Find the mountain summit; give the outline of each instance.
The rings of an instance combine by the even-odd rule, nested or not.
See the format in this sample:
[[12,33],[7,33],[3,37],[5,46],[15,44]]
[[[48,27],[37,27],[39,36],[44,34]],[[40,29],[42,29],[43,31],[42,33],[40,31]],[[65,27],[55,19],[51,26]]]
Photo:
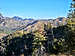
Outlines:
[[12,19],[18,20],[22,20],[24,19],[18,16],[15,16],[11,18],[14,18]]

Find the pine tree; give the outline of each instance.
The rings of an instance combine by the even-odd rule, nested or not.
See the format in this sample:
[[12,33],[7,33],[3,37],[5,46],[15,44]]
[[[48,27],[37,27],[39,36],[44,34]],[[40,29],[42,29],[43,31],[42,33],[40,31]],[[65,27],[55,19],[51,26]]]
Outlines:
[[31,56],[44,56],[45,50],[44,52],[45,49],[44,44],[43,46],[44,42],[45,40],[46,42],[46,40],[45,36],[41,34],[37,31],[34,33],[35,37],[34,35],[33,46],[33,55]]
[[47,25],[44,25],[44,29],[46,33],[46,35],[45,35],[47,39],[47,45],[46,43],[47,48],[47,52],[50,54],[54,52],[53,48],[54,44],[54,37],[55,37],[53,32],[53,28],[50,22],[47,22]]
[[71,47],[70,48],[72,53],[75,53],[75,45],[74,47],[75,43],[75,0],[72,0],[71,7],[70,6],[71,10],[69,10],[68,18],[69,18],[68,22],[68,26],[70,29],[69,28],[70,34],[70,41],[69,39]]

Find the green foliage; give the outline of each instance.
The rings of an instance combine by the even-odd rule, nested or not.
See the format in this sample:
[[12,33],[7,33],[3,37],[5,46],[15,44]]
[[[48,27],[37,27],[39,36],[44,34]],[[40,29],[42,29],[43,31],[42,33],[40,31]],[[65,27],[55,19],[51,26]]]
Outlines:
[[75,1],[73,0],[71,4],[71,8],[70,12],[68,16],[69,17],[68,24],[67,24],[69,28],[68,32],[69,31],[70,32],[69,35],[68,40],[69,40],[68,44],[69,42],[69,48],[71,55],[72,53],[73,52],[75,53],[75,51],[74,51],[71,50],[75,50],[75,46],[74,48],[75,42]]
[[45,34],[40,34],[40,32],[38,31],[36,31],[32,33],[28,33],[24,34],[26,33],[22,31],[18,31],[5,37],[4,38],[3,40],[5,41],[1,43],[4,44],[6,44],[6,46],[1,45],[1,46],[6,48],[5,53],[5,55],[10,55],[8,54],[13,55],[17,55],[15,56],[23,54],[26,56],[32,55],[33,56],[37,56],[35,55],[41,56],[45,56],[43,55],[47,53],[48,54],[52,54],[67,53],[72,53],[70,52],[74,49],[71,48],[75,48],[73,46],[74,42],[73,44],[74,41],[72,40],[75,40],[74,38],[75,36],[75,31],[72,31],[70,27],[68,25],[60,26],[56,28],[52,28],[51,24],[49,22],[48,25],[44,25],[44,30],[45,31],[41,32]]
[[[33,56],[41,54],[41,52],[45,52],[40,50],[42,49],[41,45],[42,47],[44,43],[45,40],[46,42],[46,37],[45,39],[44,35],[42,35],[37,31],[34,33],[35,37],[34,35],[33,46]],[[40,53],[37,53],[38,52]],[[35,55],[35,53],[36,53],[36,54]]]
[[75,18],[75,1],[72,1],[71,6],[71,10],[69,10],[68,17],[71,18]]
[[[73,43],[72,45],[73,42],[71,41],[74,40],[70,37],[73,37],[73,32],[68,30],[70,29],[66,24],[65,26],[61,26],[56,28],[53,28],[53,32],[54,38],[53,37],[51,34],[52,34],[51,30],[52,32],[51,25],[49,28],[45,28],[46,30],[45,29],[45,34],[41,35],[43,34],[39,34],[41,33],[37,31],[33,33],[31,33],[23,34],[21,31],[17,32],[14,33],[9,35],[6,37],[5,38],[3,44],[6,44],[7,45],[5,53],[7,54],[5,55],[11,54],[9,55],[13,55],[14,52],[14,55],[18,55],[22,54],[27,55],[33,55],[31,56],[40,55],[38,54],[42,55],[46,53],[51,54],[66,53],[67,53],[72,50],[73,45],[72,47]],[[48,27],[47,25],[46,27]]]
[[58,51],[58,53],[65,53],[63,52],[67,50],[65,49],[69,46],[67,45],[66,44],[65,39],[60,38],[58,39],[54,39],[54,42],[53,49]]

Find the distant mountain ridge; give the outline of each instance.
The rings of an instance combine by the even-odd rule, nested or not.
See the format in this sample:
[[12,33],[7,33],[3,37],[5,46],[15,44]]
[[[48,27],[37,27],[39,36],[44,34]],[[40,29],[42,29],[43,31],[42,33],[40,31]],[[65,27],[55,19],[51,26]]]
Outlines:
[[29,24],[30,24],[35,21],[30,18],[28,19],[24,19],[18,16],[15,16],[11,18],[9,17],[3,17],[1,13],[0,15],[0,32],[4,33],[2,32],[8,33],[9,32],[10,33],[15,31],[18,30],[22,29],[23,25],[24,27],[27,26]]
[[31,18],[26,18],[24,19],[18,16],[15,16],[11,18],[14,18],[12,19],[19,20],[34,20]]
[[[66,21],[62,21],[64,19],[62,17],[58,18],[53,20],[54,19],[49,19],[41,20],[43,19],[39,20],[40,19],[36,20],[35,20],[31,18],[26,18],[24,19],[18,16],[15,16],[11,18],[9,17],[3,17],[0,13],[0,32],[4,33],[2,32],[9,34],[16,31],[21,30],[30,31],[34,31],[39,29],[43,27],[43,26],[41,25],[46,24],[49,22],[51,23],[52,22],[53,27],[58,26],[60,24],[62,25],[62,22],[64,23]],[[57,25],[56,25],[58,21],[59,24]],[[60,20],[61,22],[59,22]],[[57,19],[58,19],[58,20],[57,21]]]
[[12,19],[18,20],[22,20],[24,19],[18,16],[15,16],[11,18],[14,18]]

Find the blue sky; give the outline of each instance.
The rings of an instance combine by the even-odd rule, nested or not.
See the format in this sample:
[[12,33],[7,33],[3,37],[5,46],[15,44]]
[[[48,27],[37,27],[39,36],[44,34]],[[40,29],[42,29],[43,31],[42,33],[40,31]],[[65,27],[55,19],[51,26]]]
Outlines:
[[66,17],[68,12],[71,1],[72,0],[0,0],[0,9],[1,7],[0,12],[5,16],[10,16],[8,17],[16,16],[20,16],[24,18],[27,17],[36,18],[36,19],[40,18],[44,19],[45,18],[56,18],[60,16],[65,16]]

